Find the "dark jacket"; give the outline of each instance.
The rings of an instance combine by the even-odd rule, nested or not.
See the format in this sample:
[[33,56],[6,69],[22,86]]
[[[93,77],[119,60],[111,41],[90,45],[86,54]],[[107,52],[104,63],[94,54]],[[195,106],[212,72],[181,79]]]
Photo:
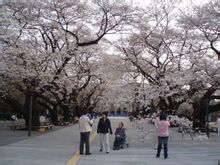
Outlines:
[[112,134],[112,130],[110,121],[107,117],[105,121],[104,120],[102,117],[99,121],[97,129],[97,133],[105,133],[103,134],[109,133],[110,130],[110,134]]
[[126,137],[125,132],[125,128],[118,128],[120,127],[116,128],[115,135],[119,135],[121,139],[122,138],[125,138]]

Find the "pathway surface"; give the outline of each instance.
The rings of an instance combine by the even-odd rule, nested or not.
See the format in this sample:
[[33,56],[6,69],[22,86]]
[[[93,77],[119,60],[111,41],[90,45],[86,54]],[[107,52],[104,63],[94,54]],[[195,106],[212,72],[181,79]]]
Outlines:
[[[210,139],[203,139],[199,137],[192,141],[189,135],[186,135],[182,140],[181,134],[177,132],[177,128],[171,128],[171,136],[169,140],[169,159],[164,160],[162,156],[160,159],[155,158],[156,150],[154,149],[156,142],[155,130],[153,125],[146,122],[146,123],[142,129],[137,129],[137,125],[129,122],[127,118],[115,117],[111,119],[113,131],[121,120],[123,121],[128,129],[127,132],[130,147],[121,150],[113,151],[112,149],[108,155],[104,152],[99,152],[99,140],[97,136],[91,145],[91,149],[92,155],[87,156],[81,155],[77,165],[97,165],[101,164],[110,165],[157,165],[161,164],[170,165],[217,165],[220,158],[220,142],[218,141],[217,134],[212,133]],[[42,134],[34,132],[32,137],[27,137],[27,132],[11,132],[7,133],[1,130],[0,131],[0,165],[66,165],[68,162],[78,150],[79,142],[79,133],[78,124]],[[98,120],[96,120],[93,127],[94,133],[96,130]],[[113,134],[110,138],[110,144],[113,144],[114,137]],[[139,124],[140,127],[143,124]]]
[[[99,139],[97,138],[92,144],[91,150],[92,154],[91,156],[82,156],[77,165],[96,165],[101,164],[110,165],[161,165],[159,164],[168,165],[217,165],[220,158],[220,142],[218,142],[217,133],[212,133],[210,139],[207,139],[203,136],[196,136],[193,142],[188,134],[182,140],[181,134],[177,132],[177,128],[171,128],[170,132],[171,136],[169,140],[169,159],[163,160],[163,151],[160,158],[155,158],[156,152],[155,147],[156,141],[155,130],[154,125],[150,124],[146,122],[142,128],[145,131],[137,130],[136,124],[131,124],[127,118],[113,118],[111,120],[114,128],[119,121],[123,121],[127,127],[128,141],[130,141],[130,147],[120,150],[115,151],[111,150],[110,154],[106,154],[105,152],[99,152]],[[113,145],[114,136],[111,136],[110,140]]]
[[32,136],[30,137],[27,136],[27,131],[13,131],[8,133],[5,129],[4,131],[0,130],[0,135],[2,139],[9,137],[9,140],[5,139],[0,148],[0,165],[65,165],[69,159],[73,156],[76,151],[78,150],[79,136],[78,124],[71,126],[45,133],[32,132]]

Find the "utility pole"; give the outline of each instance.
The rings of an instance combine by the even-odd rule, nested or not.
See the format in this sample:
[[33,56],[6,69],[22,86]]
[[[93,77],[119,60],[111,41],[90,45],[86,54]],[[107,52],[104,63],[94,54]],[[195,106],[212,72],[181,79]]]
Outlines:
[[210,100],[208,97],[206,105],[206,130],[207,136],[209,139],[209,106]]
[[29,123],[28,134],[29,138],[31,136],[32,122],[32,113],[33,99],[33,93],[31,90],[30,94],[30,98],[29,107]]

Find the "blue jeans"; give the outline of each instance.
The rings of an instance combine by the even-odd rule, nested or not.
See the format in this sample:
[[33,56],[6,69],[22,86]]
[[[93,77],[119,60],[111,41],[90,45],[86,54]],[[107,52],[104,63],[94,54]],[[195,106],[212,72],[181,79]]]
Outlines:
[[125,137],[121,137],[123,138],[119,138],[120,145],[124,145],[125,143]]
[[162,145],[163,143],[164,151],[164,158],[167,158],[168,156],[168,137],[158,137],[158,141],[157,154],[156,156],[159,157],[160,156],[161,148],[162,150]]

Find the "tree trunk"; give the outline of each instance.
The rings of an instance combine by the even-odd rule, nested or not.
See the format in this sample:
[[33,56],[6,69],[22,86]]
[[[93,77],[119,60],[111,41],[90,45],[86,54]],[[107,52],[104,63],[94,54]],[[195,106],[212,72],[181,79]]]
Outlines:
[[30,108],[29,110],[30,96],[30,92],[27,91],[23,94],[25,94],[25,100],[23,108],[24,110],[23,109],[24,113],[24,116],[26,123],[25,122],[27,129],[29,125],[29,112]]
[[193,127],[205,127],[206,119],[206,108],[208,103],[209,105],[209,101],[210,99],[212,94],[216,91],[218,83],[217,82],[211,87],[210,87],[200,100],[195,102],[196,103],[193,103],[194,112],[193,115],[194,119],[193,123]]
[[162,112],[166,112],[165,111],[169,110],[169,106],[168,106],[166,101],[165,98],[161,97],[159,97],[160,101],[159,99],[159,105],[158,103],[159,108]]
[[[39,126],[39,112],[37,108],[37,99],[33,92],[27,91],[26,93],[25,91],[25,95],[24,110],[24,117],[26,121],[26,125],[28,129],[29,125],[30,111],[30,108],[32,108],[32,127],[37,126]],[[32,107],[30,107],[31,98],[32,96]]]
[[193,126],[194,128],[198,127],[200,127],[198,128],[205,127],[206,117],[205,119],[206,113],[206,106],[208,99],[203,98],[201,101],[196,101],[198,102],[193,103],[193,110],[194,108],[193,117]]
[[40,124],[39,120],[40,112],[38,108],[37,101],[36,95],[35,97],[33,94],[32,98],[33,97],[32,112],[32,125],[35,126],[39,126]]
[[64,122],[69,122],[70,120],[70,112],[68,107],[66,106],[62,106],[63,113],[64,117]]
[[54,106],[52,110],[50,110],[51,118],[53,124],[56,125],[58,124],[58,115],[57,106]]

